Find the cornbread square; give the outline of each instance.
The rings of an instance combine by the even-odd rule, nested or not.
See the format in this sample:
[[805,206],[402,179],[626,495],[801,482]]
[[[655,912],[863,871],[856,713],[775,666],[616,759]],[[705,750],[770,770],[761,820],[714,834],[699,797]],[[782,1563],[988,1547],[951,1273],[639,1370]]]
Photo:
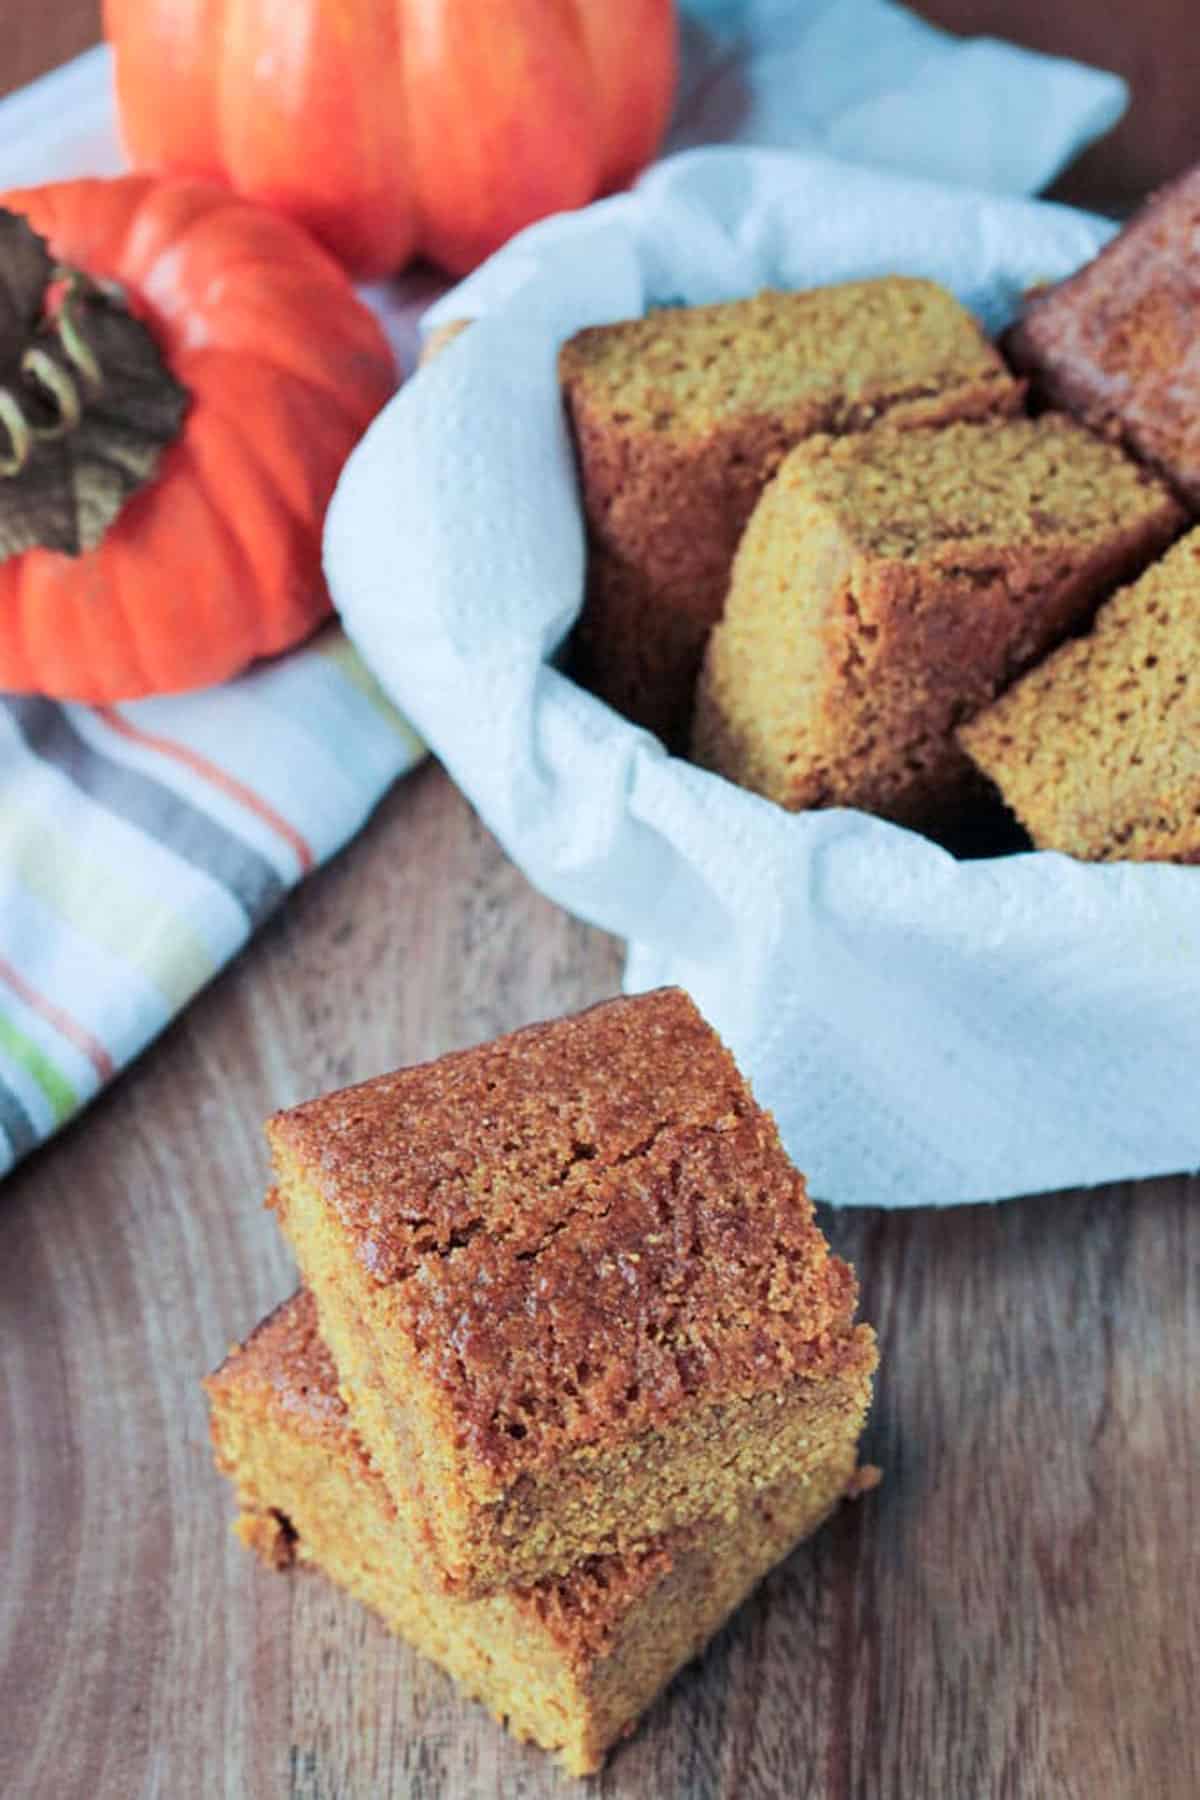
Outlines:
[[1200,288],[1200,165],[1154,195],[1092,262],[1068,279],[1029,298],[1022,317],[1004,341],[1013,362],[1032,377],[1035,395],[1123,445],[1167,476],[1194,512],[1200,511],[1200,340],[1195,329]]
[[1184,517],[1165,486],[1114,448],[1060,415],[902,433],[881,429],[843,440],[822,439],[793,450],[756,508],[736,559],[724,618],[711,637],[700,682],[693,750],[698,762],[792,809],[850,805],[914,826],[953,825],[970,795],[970,767],[953,731],[1089,615],[1108,590],[1139,571],[1179,528]]
[[736,545],[763,486],[788,448],[816,433],[855,433],[885,416],[897,427],[1018,412],[1023,393],[972,316],[945,290],[926,280],[890,276],[794,293],[768,291],[738,302],[652,311],[647,317],[582,331],[562,349],[559,371],[577,447],[589,541],[587,592],[575,639],[575,672],[604,699],[677,749],[686,745],[695,679],[708,633],[720,615]]
[[592,1773],[681,1665],[693,1658],[772,1565],[819,1525],[842,1497],[872,1484],[875,1471],[856,1472],[851,1443],[809,1478],[750,1493],[733,1517],[678,1531],[627,1557],[591,1558],[562,1578],[472,1601],[444,1593],[353,1432],[309,1295],[302,1292],[269,1317],[206,1383],[218,1467],[234,1482],[239,1506],[238,1535],[271,1566],[314,1565],[382,1616],[386,1624],[450,1673],[518,1736],[556,1752],[573,1775]]
[[424,1532],[447,1584],[470,1595],[559,1573],[587,1555],[629,1551],[678,1526],[734,1512],[750,1488],[813,1475],[858,1439],[876,1359],[871,1331],[854,1327],[854,1273],[829,1253],[799,1176],[721,1042],[680,990],[629,997],[302,1105],[269,1121],[280,1218],[317,1305],[354,1422],[411,1530]]
[[1064,851],[1082,859],[1200,862],[1200,531],[1192,530],[1133,585],[1118,592],[1099,611],[1089,635],[1067,643],[959,732],[960,742],[983,773],[989,776],[1039,848]]

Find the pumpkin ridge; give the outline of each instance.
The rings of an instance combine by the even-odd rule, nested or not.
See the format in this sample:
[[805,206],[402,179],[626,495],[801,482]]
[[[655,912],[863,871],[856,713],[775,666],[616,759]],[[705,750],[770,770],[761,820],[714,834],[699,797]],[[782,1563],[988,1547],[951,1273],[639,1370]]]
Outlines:
[[[116,556],[105,554],[101,571],[92,570],[94,580],[81,590],[71,590],[72,610],[70,628],[75,639],[75,653],[80,654],[99,689],[118,684],[125,686],[136,685],[140,680],[140,659],[124,634],[112,628],[113,617],[124,617],[119,591],[121,555],[118,547]],[[62,585],[61,570],[48,568],[43,571],[46,584]],[[47,628],[41,640],[44,652],[56,634]],[[45,615],[47,627],[54,614],[46,607]],[[62,655],[56,646],[55,662]]]
[[[296,599],[267,571],[264,579],[264,559],[258,548],[258,533],[249,530],[241,514],[221,511],[212,501],[207,466],[210,453],[222,465],[221,474],[225,476],[230,455],[238,457],[244,484],[240,489],[244,497],[251,483],[260,509],[286,515],[277,533],[289,541],[298,554],[286,559],[304,571],[306,596],[311,594],[313,604],[303,604],[309,632],[332,611],[321,564],[320,547],[325,508],[332,493],[332,483],[322,505],[321,521],[314,525],[299,509],[252,437],[240,431],[238,414],[213,403],[216,394],[205,394],[208,404],[203,429],[197,432],[191,446],[194,460],[201,471],[200,481],[228,541],[236,546],[250,582],[268,604],[266,640],[255,654],[268,654],[285,646],[288,619],[297,615]],[[206,431],[224,442],[208,444]]]
[[[134,292],[144,294],[149,276],[167,261],[183,268],[185,248],[192,234],[207,227],[229,201],[239,199],[217,183],[192,180],[167,181],[147,179],[146,190],[130,218],[128,232],[121,247],[124,275]],[[176,223],[176,213],[186,200],[191,210],[184,224]],[[186,293],[186,285],[180,282],[181,291]]]
[[[221,175],[243,191],[301,220],[361,278],[386,276],[420,253],[436,256],[459,275],[532,219],[589,201],[649,159],[667,116],[676,71],[673,0],[331,0],[103,0],[122,136],[135,162],[160,170]],[[504,165],[504,145],[523,135],[512,165]],[[540,64],[534,75],[519,63],[523,54]]]
[[[130,244],[140,216],[152,194],[155,184],[151,177],[142,178],[143,192],[130,208],[122,230],[112,247],[111,261],[116,268],[128,268],[131,257]],[[140,291],[140,283],[135,288],[135,292]]]
[[[177,242],[185,243],[193,230],[211,229],[217,236],[217,257],[223,269],[236,269],[247,261],[255,261],[271,272],[279,286],[287,285],[280,280],[280,251],[287,251],[290,263],[305,262],[317,274],[350,293],[354,286],[343,265],[302,225],[282,213],[270,212],[231,189],[213,185],[209,190],[216,202],[208,212],[197,217]],[[229,231],[231,216],[239,232],[244,225],[249,239],[243,253],[234,256],[220,240]]]
[[233,357],[252,365],[277,381],[304,389],[311,398],[327,408],[332,400],[337,420],[346,427],[352,445],[397,390],[395,384],[387,393],[380,396],[379,403],[368,418],[363,418],[363,409],[351,409],[346,401],[343,382],[333,375],[326,381],[314,379],[305,371],[282,362],[277,356],[244,348],[209,345],[186,354],[177,363],[182,372],[190,359],[200,357]]
[[[170,687],[170,671],[159,652],[167,651],[168,659],[178,652],[179,636],[173,627],[164,633],[162,612],[152,613],[141,603],[141,567],[156,560],[147,541],[162,530],[163,514],[154,505],[156,496],[148,492],[142,520],[135,514],[119,543],[112,583],[115,600],[132,653],[136,685],[145,692]],[[195,618],[198,595],[201,604],[222,586],[207,575],[200,581],[182,558],[177,566],[159,573],[159,604],[164,602],[163,588],[169,586],[166,603],[173,615],[182,615],[190,624]],[[168,472],[173,484],[173,510],[179,481],[192,481],[196,491],[188,496],[195,511],[212,514],[208,492],[194,483],[194,461],[186,440],[175,446],[179,451]],[[229,648],[229,661],[234,659],[233,647]],[[224,649],[228,640],[220,638]]]
[[297,442],[284,440],[272,449],[283,448],[286,469],[301,467],[309,501],[323,493],[321,521],[311,523],[306,507],[296,504],[292,483],[278,475],[279,459],[268,456],[255,437],[242,431],[242,415],[230,401],[225,386],[236,376],[249,376],[261,391],[262,405],[272,404],[264,379],[269,377],[285,407],[291,394],[302,395],[304,404],[320,413],[329,432],[334,430],[344,441],[344,453],[338,462],[338,471],[365,427],[343,407],[331,416],[323,390],[277,369],[271,363],[246,351],[221,351],[208,353],[223,359],[222,380],[205,389],[204,396],[213,416],[221,420],[226,430],[238,436],[254,464],[270,478],[270,484],[279,500],[302,528],[319,539],[323,526],[323,511],[335,487],[338,474],[311,476],[307,458],[296,455]]
[[[199,258],[210,258],[223,279],[241,280],[246,269],[261,268],[268,279],[264,283],[286,313],[298,315],[301,308],[292,297],[296,287],[295,274],[306,275],[340,297],[357,297],[342,265],[302,227],[286,216],[270,213],[236,192],[215,182],[182,182],[165,184],[193,189],[210,204],[192,213],[183,227],[166,242],[138,255],[137,268],[129,273],[136,292],[146,295],[152,281],[165,288],[165,278],[159,273],[164,262],[171,264],[171,294],[178,290],[178,303],[173,299],[168,315],[173,318],[178,308],[205,311],[207,282],[199,293],[191,291]],[[234,252],[225,241],[232,225],[240,236],[253,234],[258,242],[240,242]],[[162,204],[162,183],[146,197],[151,214]],[[156,233],[159,228],[152,216],[145,230]],[[131,225],[131,236],[143,209],[139,208]]]
[[[286,362],[275,348],[268,348],[260,332],[253,342],[245,332],[229,338],[219,331],[194,344],[180,345],[173,354],[173,363],[182,381],[189,359],[201,355],[218,354],[250,357],[282,379],[300,381],[337,401],[339,413],[350,414],[345,395],[347,373],[358,390],[380,366],[378,341],[383,329],[365,307],[366,318],[337,333],[332,350],[338,359],[337,366],[323,367],[320,356],[328,363],[332,352],[328,346],[313,356],[313,316],[323,295],[318,284],[313,283],[313,306],[297,305],[293,329],[277,329],[274,335],[275,345],[302,342],[309,353],[304,364]],[[280,309],[271,289],[251,290],[245,297],[222,295],[213,306],[236,313],[260,310],[265,316]],[[377,410],[397,391],[400,377],[389,344],[389,381],[372,380]],[[290,307],[306,291],[299,282],[290,285],[285,296]]]
[[[262,581],[259,568],[237,516],[226,512],[214,501],[203,455],[194,441],[189,447],[198,488],[206,503],[213,530],[220,540],[222,558],[230,577],[225,590],[237,597],[243,590],[243,583],[260,596],[269,593],[270,581]],[[263,639],[261,612],[257,619],[258,630],[247,656],[241,658],[238,666],[281,647],[274,640],[278,632],[269,628]],[[257,465],[253,465],[253,478],[261,491],[263,507],[268,510],[276,503],[270,479]],[[291,520],[291,530],[303,530],[303,523]]]
[[[148,621],[143,617],[143,609],[138,606],[137,584],[129,579],[125,546],[133,538],[132,533],[118,544],[109,582],[111,606],[118,614],[124,629],[124,639],[129,669],[128,678],[121,678],[121,685],[144,690],[155,686],[155,676],[146,647],[144,635]],[[110,641],[117,640],[117,634],[110,630],[105,634]]]
[[[244,342],[227,344],[221,327],[226,305],[253,303],[257,297],[277,336],[313,335],[313,315],[350,300],[361,306],[343,270],[322,248],[288,220],[274,220],[275,254],[265,254],[260,247],[246,246],[228,257],[221,245],[222,220],[228,218],[228,207],[192,221],[179,243],[168,252],[172,265],[166,275],[159,273],[160,257],[147,269],[137,291],[171,337],[172,353],[181,355],[197,348],[249,349]],[[368,352],[377,322],[352,316],[339,320],[339,336],[352,332]],[[196,292],[197,265],[210,259],[219,272],[202,280]],[[195,335],[194,321],[202,322],[205,334],[202,345],[186,341]],[[230,195],[233,205],[242,213],[253,212],[246,201]]]

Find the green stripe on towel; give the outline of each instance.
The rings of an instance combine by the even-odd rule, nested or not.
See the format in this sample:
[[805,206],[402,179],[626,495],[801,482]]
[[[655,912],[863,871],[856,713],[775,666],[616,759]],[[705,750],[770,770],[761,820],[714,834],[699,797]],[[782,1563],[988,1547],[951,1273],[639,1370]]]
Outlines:
[[98,947],[138,970],[157,988],[171,1010],[178,1010],[214,974],[219,962],[178,906],[152,897],[136,886],[136,867],[127,873],[116,864],[90,855],[42,813],[34,816],[10,796],[0,808],[0,855],[10,875],[19,880],[46,908],[62,918]]
[[13,1061],[31,1076],[50,1104],[56,1125],[61,1125],[77,1110],[81,1102],[81,1096],[62,1072],[36,1043],[22,1032],[5,1013],[0,1012],[0,1045]]

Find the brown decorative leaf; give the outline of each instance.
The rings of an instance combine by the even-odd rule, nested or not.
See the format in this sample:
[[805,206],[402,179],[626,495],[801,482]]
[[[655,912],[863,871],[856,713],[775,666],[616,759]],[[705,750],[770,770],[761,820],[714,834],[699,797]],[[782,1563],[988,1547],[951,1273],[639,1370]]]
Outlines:
[[8,382],[41,315],[44,295],[52,275],[53,263],[47,245],[22,216],[0,207],[0,382]]
[[[164,448],[176,437],[190,398],[166,368],[149,330],[127,312],[119,297],[80,279],[64,304],[71,318],[47,310],[47,290],[57,275],[44,244],[19,216],[0,210],[0,383],[32,430],[31,449],[19,472],[0,476],[0,561],[39,546],[75,556],[96,547],[129,498],[153,476]],[[9,455],[11,432],[0,409],[0,466]],[[74,423],[62,403],[63,391],[79,405]],[[32,368],[26,353],[32,349],[40,353]]]

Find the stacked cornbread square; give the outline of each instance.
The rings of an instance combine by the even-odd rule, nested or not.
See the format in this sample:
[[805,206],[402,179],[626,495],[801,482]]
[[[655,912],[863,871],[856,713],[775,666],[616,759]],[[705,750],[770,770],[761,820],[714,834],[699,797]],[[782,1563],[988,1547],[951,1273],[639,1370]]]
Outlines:
[[633,1553],[585,1558],[570,1573],[468,1599],[445,1591],[425,1546],[406,1530],[347,1413],[310,1296],[303,1291],[269,1317],[208,1382],[218,1459],[238,1487],[238,1535],[268,1563],[283,1568],[300,1562],[320,1569],[380,1615],[386,1624],[446,1670],[520,1737],[556,1751],[572,1774],[591,1773],[678,1668],[696,1653],[769,1568],[815,1528],[857,1483],[851,1453],[805,1481],[783,1482],[752,1492],[734,1515],[663,1534]]
[[559,1752],[572,1772],[588,1772],[768,1569],[857,1485],[856,1452],[876,1356],[871,1331],[854,1323],[854,1275],[827,1251],[800,1178],[722,1045],[681,992],[622,1000],[306,1104],[270,1121],[278,1212],[309,1290],[272,1317],[209,1383],[218,1461],[238,1487],[243,1535],[270,1560],[309,1559],[360,1596],[523,1735]]

